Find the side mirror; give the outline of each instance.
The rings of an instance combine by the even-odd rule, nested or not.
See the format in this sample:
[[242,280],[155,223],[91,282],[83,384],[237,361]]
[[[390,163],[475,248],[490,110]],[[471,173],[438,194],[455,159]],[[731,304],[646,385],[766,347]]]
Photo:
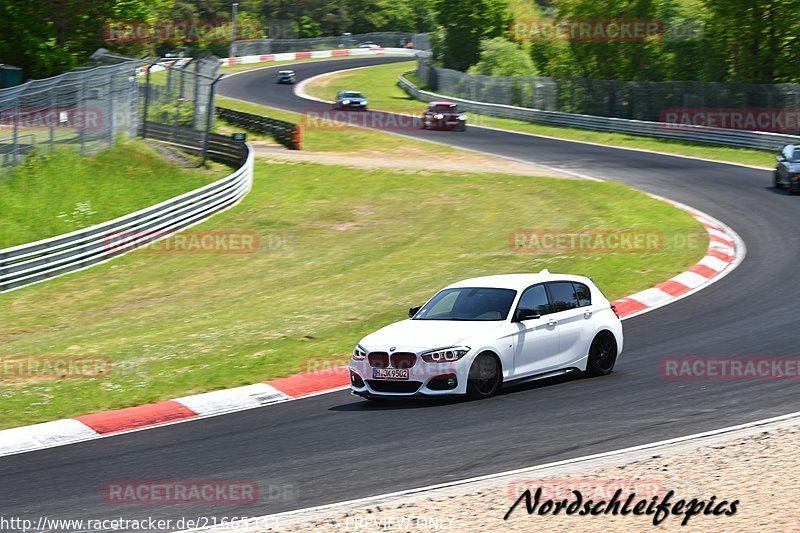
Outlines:
[[537,310],[529,309],[518,308],[515,314],[514,321],[520,322],[533,319],[537,319],[542,318],[540,314]]
[[786,161],[785,157],[782,155],[779,155],[775,157],[778,162],[782,162]]
[[421,308],[423,306],[413,306],[415,307],[411,307],[408,312],[408,316],[409,318],[413,318]]

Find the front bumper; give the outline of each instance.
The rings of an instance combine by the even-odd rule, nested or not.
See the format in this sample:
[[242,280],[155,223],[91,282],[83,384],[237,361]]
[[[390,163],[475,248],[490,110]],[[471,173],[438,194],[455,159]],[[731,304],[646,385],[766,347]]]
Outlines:
[[348,104],[337,103],[337,107],[341,109],[362,110],[366,110],[368,105],[362,102],[356,103],[352,102]]
[[466,125],[466,121],[463,121],[455,119],[442,119],[424,118],[425,125],[429,128],[436,129],[455,129],[467,126]]
[[466,394],[466,390],[469,367],[465,357],[456,362],[448,363],[427,363],[418,356],[415,364],[408,369],[408,379],[382,379],[375,376],[375,367],[371,366],[368,360],[351,360],[349,366],[351,391],[358,396],[386,397],[443,396]]

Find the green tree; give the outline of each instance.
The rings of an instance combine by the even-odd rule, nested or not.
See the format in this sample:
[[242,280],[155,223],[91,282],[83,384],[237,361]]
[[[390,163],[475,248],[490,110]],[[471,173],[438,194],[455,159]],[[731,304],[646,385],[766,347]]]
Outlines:
[[704,0],[704,5],[708,9],[707,38],[708,47],[715,57],[722,59],[721,63],[708,66],[706,72],[730,79],[758,83],[770,83],[782,81],[798,81],[800,74],[797,57],[800,53],[800,24],[797,15],[800,11],[800,0]]
[[498,37],[491,39],[483,40],[480,45],[480,59],[476,64],[469,68],[468,73],[495,76],[525,76],[536,75],[537,71],[531,58],[520,46],[502,37]]
[[443,31],[441,42],[441,54],[438,58],[445,67],[464,71],[479,61],[480,55],[480,44],[482,40],[500,36],[509,31],[511,16],[507,9],[505,0],[435,0],[436,21]]
[[394,0],[346,0],[347,9],[351,19],[350,31],[355,34],[382,31],[416,31],[415,21],[416,16],[411,6],[411,2],[407,0],[402,1]]
[[26,77],[45,77],[60,73],[86,61],[91,53],[98,48],[108,46],[105,40],[104,27],[109,20],[141,19],[153,14],[155,9],[165,4],[162,0],[38,0],[34,2],[26,0],[6,0],[0,7],[0,13],[3,19],[3,30],[0,34],[0,57],[2,61],[23,68]]

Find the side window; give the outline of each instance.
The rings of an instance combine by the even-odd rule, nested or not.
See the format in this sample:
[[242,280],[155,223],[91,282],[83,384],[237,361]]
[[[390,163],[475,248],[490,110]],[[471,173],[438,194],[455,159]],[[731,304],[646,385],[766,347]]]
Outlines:
[[585,285],[581,283],[572,283],[575,289],[575,293],[578,299],[579,307],[590,306],[591,304],[591,293],[589,288]]
[[546,291],[544,285],[540,284],[528,288],[523,294],[518,305],[518,308],[534,310],[538,311],[541,316],[550,313],[550,307]]
[[547,284],[547,289],[549,293],[553,312],[559,312],[579,307],[579,303],[575,288],[571,282],[551,282]]

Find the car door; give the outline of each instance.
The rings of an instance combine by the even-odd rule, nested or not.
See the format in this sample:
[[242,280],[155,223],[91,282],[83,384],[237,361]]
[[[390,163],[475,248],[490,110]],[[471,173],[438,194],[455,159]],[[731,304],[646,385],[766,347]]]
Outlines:
[[587,286],[581,283],[566,281],[555,281],[546,283],[546,287],[551,306],[552,312],[549,318],[556,322],[555,327],[559,335],[559,362],[561,366],[566,366],[586,356],[594,329],[594,318],[591,303],[591,294]]
[[525,289],[517,305],[517,309],[529,309],[538,311],[541,317],[512,323],[515,328],[514,357],[514,377],[519,377],[546,372],[559,367],[559,347],[558,332],[554,323],[550,318],[550,304],[544,284],[538,284]]

